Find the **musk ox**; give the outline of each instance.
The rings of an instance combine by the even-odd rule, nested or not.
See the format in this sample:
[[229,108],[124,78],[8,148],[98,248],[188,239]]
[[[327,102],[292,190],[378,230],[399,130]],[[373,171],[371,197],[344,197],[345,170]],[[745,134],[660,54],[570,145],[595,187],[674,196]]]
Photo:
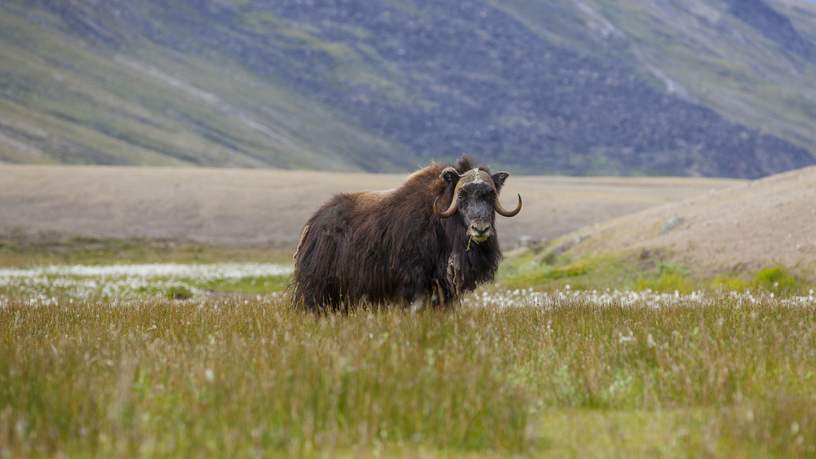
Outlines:
[[522,209],[521,195],[515,210],[505,210],[498,198],[509,173],[499,172],[492,174],[486,167],[479,167],[467,156],[451,166],[432,164],[414,173],[397,189],[378,192],[362,192],[337,195],[321,207],[308,221],[303,230],[294,258],[293,301],[312,311],[345,310],[360,303],[379,304],[394,304],[415,308],[426,306],[445,307],[457,302],[461,295],[494,278],[501,256],[495,225],[495,213],[509,218],[516,216]]

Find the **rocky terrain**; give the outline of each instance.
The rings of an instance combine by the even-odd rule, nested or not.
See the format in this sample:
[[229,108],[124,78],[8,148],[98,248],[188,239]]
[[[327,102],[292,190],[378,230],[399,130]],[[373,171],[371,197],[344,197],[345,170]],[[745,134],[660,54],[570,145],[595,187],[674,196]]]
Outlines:
[[236,166],[371,171],[407,171],[433,158],[446,159],[467,150],[493,163],[529,173],[758,177],[814,163],[816,79],[816,7],[800,0],[671,0],[656,2],[609,2],[594,0],[539,2],[469,0],[461,2],[401,1],[253,1],[191,0],[171,5],[153,0],[73,1],[57,2],[11,0],[0,6],[0,161],[18,163]]

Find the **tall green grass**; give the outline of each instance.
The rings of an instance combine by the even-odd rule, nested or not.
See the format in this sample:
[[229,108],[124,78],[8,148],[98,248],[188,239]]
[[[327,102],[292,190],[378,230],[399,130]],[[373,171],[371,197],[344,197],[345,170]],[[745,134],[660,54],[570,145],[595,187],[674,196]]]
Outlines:
[[0,455],[15,456],[211,456],[349,456],[536,456],[540,455],[597,456],[658,455],[680,457],[712,455],[805,456],[816,454],[816,397],[816,308],[768,303],[747,306],[725,299],[716,307],[681,306],[662,309],[616,306],[601,307],[568,301],[556,308],[463,308],[451,313],[361,310],[347,315],[316,316],[297,312],[284,303],[232,299],[220,303],[146,302],[129,306],[82,304],[34,307],[12,303],[0,308]]

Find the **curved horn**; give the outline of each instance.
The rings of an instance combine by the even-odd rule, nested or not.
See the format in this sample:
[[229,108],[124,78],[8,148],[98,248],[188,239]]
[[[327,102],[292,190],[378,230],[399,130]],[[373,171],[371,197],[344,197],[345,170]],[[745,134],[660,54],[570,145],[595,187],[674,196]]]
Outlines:
[[520,194],[518,196],[518,203],[517,208],[511,211],[506,210],[497,198],[496,203],[495,209],[498,214],[508,218],[517,216],[522,209],[523,203]]
[[438,208],[437,204],[439,200],[439,196],[434,202],[434,210],[437,215],[442,218],[448,218],[454,215],[458,212],[459,207],[458,190],[458,186],[454,191],[453,197],[450,205],[448,209],[443,211]]
[[[448,209],[443,211],[439,209],[437,205],[439,200],[439,196],[435,199],[433,207],[436,214],[442,218],[448,218],[456,214],[459,208],[458,195],[459,186],[458,187],[458,182],[453,191],[453,195],[451,203]],[[455,168],[451,167],[446,167],[439,176],[449,184],[454,184],[461,176]]]

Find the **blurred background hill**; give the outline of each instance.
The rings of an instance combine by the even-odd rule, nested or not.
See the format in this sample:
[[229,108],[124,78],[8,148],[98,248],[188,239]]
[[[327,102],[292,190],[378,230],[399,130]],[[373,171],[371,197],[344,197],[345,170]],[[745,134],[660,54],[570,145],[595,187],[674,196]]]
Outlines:
[[6,0],[0,6],[0,161],[12,163],[151,165],[187,165],[389,172],[410,170],[432,159],[448,159],[466,150],[492,164],[531,174],[610,175],[678,175],[753,178],[816,163],[816,5],[800,0],[669,0],[634,2],[587,0],[538,2],[477,0],[450,2],[425,1],[193,0],[169,3],[152,0],[60,1]]

